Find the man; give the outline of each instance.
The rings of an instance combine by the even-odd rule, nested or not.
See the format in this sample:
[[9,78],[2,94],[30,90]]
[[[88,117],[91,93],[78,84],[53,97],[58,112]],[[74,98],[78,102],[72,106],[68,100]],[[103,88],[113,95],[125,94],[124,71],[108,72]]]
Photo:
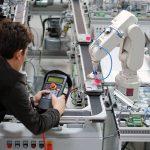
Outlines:
[[4,1],[5,0],[0,0],[0,5],[2,5]]
[[[52,102],[53,108],[49,108],[45,113],[41,114],[38,113],[29,100],[28,93],[26,87],[26,83],[23,73],[22,75],[19,71],[24,62],[26,56],[28,44],[32,41],[32,35],[30,31],[19,23],[6,20],[0,22],[0,123],[4,117],[7,112],[13,115],[27,127],[31,132],[35,134],[39,134],[46,131],[55,126],[59,124],[60,117],[64,111],[65,107],[65,98],[63,95],[57,99],[53,94],[52,97]],[[38,92],[34,97],[32,103],[36,104],[40,101],[42,94],[49,93],[46,89]]]

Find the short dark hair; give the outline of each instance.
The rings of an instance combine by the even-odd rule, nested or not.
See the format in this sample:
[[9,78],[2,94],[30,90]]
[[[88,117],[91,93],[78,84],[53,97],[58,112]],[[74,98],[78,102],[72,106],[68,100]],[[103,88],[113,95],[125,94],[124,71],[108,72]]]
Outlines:
[[15,52],[22,49],[24,53],[29,43],[31,43],[33,40],[33,36],[30,30],[20,23],[18,22],[13,22],[10,20],[2,20],[4,21],[0,21],[0,55],[4,58],[9,59],[13,58]]

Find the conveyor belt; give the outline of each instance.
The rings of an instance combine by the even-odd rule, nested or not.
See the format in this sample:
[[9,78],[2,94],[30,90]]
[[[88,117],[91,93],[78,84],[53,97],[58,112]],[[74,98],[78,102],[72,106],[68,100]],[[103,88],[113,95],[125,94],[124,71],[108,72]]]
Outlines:
[[91,116],[91,112],[86,110],[84,111],[65,111],[63,115],[64,116]]
[[[87,76],[90,72],[91,74],[92,68],[93,70],[91,58],[89,52],[89,46],[84,44],[80,44],[80,51],[82,62],[82,69],[84,69],[85,76]],[[72,0],[74,9],[75,16],[74,16],[76,24],[76,30],[78,30],[78,33],[76,34],[86,34],[86,30],[84,24],[82,15],[81,10],[80,4],[79,0]],[[99,96],[95,96],[97,95],[94,96],[90,96],[90,103],[91,105],[92,115],[96,115],[102,112],[102,109]]]
[[[103,121],[105,117],[106,114],[105,114],[103,109],[102,106],[100,98],[98,95],[89,95],[89,99],[91,108],[91,112],[86,110],[78,111],[66,111],[63,115],[63,117],[68,116],[70,116],[71,120],[75,115],[75,117],[79,116],[84,117],[85,115],[85,119],[87,117],[92,118],[94,115],[95,119],[95,120],[100,121],[100,120]],[[85,81],[87,76],[90,72],[91,74],[92,68],[93,70],[91,58],[89,52],[89,46],[84,43],[85,44],[81,43],[79,45],[80,56],[83,73],[84,79]],[[72,0],[72,4],[74,17],[75,22],[76,34],[86,34],[86,29],[84,23],[82,14],[79,0]]]
[[15,22],[19,22],[23,24],[24,24],[27,19],[26,16],[28,10],[26,9],[28,9],[27,6],[27,1],[24,1],[24,2],[17,4],[15,12],[15,15],[13,21]]
[[90,96],[90,101],[92,113],[92,115],[96,115],[102,112],[102,107],[100,101],[100,97],[98,96]]
[[[72,0],[72,4],[74,12],[74,17],[76,25],[76,30],[77,34],[86,34],[86,30],[84,25],[83,18],[82,14],[79,0]],[[84,67],[83,67],[86,73],[87,76],[92,70],[92,66],[91,59],[89,52],[88,48],[89,49],[88,45],[80,45],[81,49],[81,54],[83,61],[83,63]]]
[[88,49],[89,49],[88,45],[80,45],[81,51],[80,51],[83,63],[83,67],[85,72],[86,77],[90,72],[91,74],[93,68],[92,66],[92,63],[89,51]]
[[80,4],[79,0],[72,0],[72,2],[74,10],[74,17],[76,24],[77,27],[75,28],[79,31],[77,31],[78,33],[76,34],[86,34],[86,32],[84,24],[82,15],[81,10]]

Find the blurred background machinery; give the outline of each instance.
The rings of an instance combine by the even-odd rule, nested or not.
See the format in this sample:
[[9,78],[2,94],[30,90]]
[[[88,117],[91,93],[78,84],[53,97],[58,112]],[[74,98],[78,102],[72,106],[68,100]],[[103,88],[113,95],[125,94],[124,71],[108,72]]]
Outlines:
[[[37,0],[33,1],[9,0],[0,1],[0,19],[11,18],[12,20],[21,22],[29,27],[32,31],[34,35],[34,41],[30,45],[28,49],[28,55],[23,68],[23,72],[27,73],[28,89],[31,96],[41,89],[44,75],[48,70],[59,69],[69,74],[73,82],[73,88],[70,94],[66,107],[66,113],[62,119],[59,126],[46,133],[46,143],[49,149],[60,150],[73,150],[77,149],[96,150],[149,150],[150,144],[150,122],[149,124],[150,116],[149,110],[150,106],[150,27],[150,0],[63,0]],[[145,34],[146,40],[144,52],[144,62],[142,67],[138,72],[142,83],[140,89],[138,105],[139,109],[134,109],[122,103],[124,98],[117,97],[114,93],[115,89],[115,75],[120,71],[121,67],[118,57],[119,53],[119,48],[117,47],[110,53],[113,61],[113,68],[109,77],[103,81],[101,85],[98,87],[98,91],[91,95],[85,90],[87,72],[92,71],[92,68],[89,59],[88,48],[89,42],[83,42],[89,33],[91,34],[91,41],[98,37],[110,24],[110,21],[123,9],[131,12],[139,19],[138,23]],[[39,136],[35,136],[28,131],[18,120],[12,116],[6,116],[4,122],[0,124],[0,149],[13,149],[28,150],[33,149],[44,150],[44,140]],[[110,61],[108,56],[107,56],[101,60],[99,68],[104,76],[109,72],[109,65]],[[80,16],[83,20],[79,20],[75,12],[79,12]],[[92,117],[92,116],[100,112],[99,118]],[[76,11],[75,10],[76,4],[77,6]]]

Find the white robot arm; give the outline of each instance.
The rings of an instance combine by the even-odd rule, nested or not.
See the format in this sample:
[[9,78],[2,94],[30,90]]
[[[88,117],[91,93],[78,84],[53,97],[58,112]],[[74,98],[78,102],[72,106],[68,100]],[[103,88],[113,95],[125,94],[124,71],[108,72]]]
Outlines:
[[143,65],[144,51],[145,38],[144,34],[140,28],[137,24],[138,20],[134,15],[127,11],[124,10],[114,18],[111,22],[112,23],[90,46],[89,50],[91,57],[94,71],[95,69],[96,71],[100,60],[101,59],[107,54],[103,49],[104,49],[109,52],[113,49],[118,46],[120,47],[119,58],[121,62],[122,66],[122,71],[116,77],[116,85],[117,89],[121,91],[124,94],[132,99],[137,99],[138,97],[138,92],[139,82],[140,84],[137,74],[137,70]]

